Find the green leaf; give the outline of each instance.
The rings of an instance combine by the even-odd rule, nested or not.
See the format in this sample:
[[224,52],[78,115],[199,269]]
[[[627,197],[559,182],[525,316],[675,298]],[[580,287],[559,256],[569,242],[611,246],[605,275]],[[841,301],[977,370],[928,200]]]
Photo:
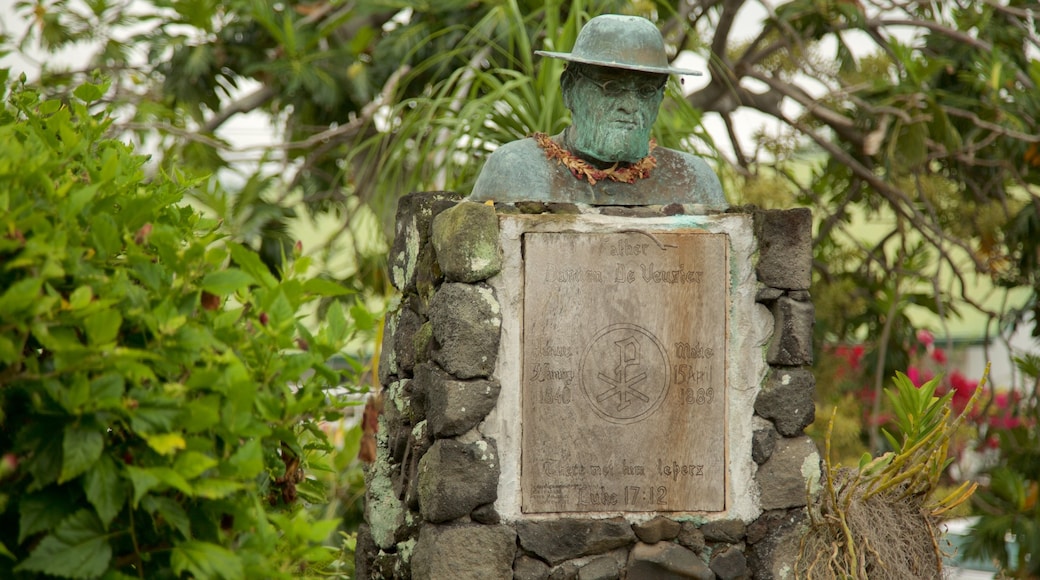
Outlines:
[[105,345],[114,342],[118,334],[122,321],[122,317],[117,310],[104,310],[93,313],[84,319],[84,325],[87,335],[89,343],[93,346]]
[[79,498],[76,494],[69,493],[65,490],[50,488],[47,491],[35,494],[24,496],[19,505],[19,525],[18,544],[22,543],[32,535],[42,531],[49,531],[73,511]]
[[68,220],[75,220],[77,216],[95,195],[98,189],[98,184],[92,184],[85,187],[79,187],[73,190],[69,195],[67,201],[63,204],[62,213]]
[[0,298],[0,314],[9,315],[19,314],[23,310],[34,304],[39,298],[43,280],[39,277],[30,277],[16,282],[10,285]]
[[332,297],[353,294],[353,290],[333,281],[322,278],[312,278],[303,283],[303,290],[308,293],[315,294],[322,296]]
[[269,323],[273,329],[286,329],[295,321],[295,311],[284,292],[278,291],[274,299],[269,306],[267,312],[269,316]]
[[324,483],[308,478],[297,485],[297,492],[302,499],[307,502],[317,504],[323,504],[328,503],[327,489]]
[[218,465],[219,461],[203,453],[195,451],[187,451],[178,454],[174,462],[173,469],[187,480],[195,479],[209,469]]
[[72,310],[79,310],[89,305],[93,297],[93,293],[92,288],[88,285],[82,285],[75,290],[69,297],[69,305]]
[[169,455],[186,447],[186,442],[183,436],[178,433],[165,433],[161,434],[140,434],[152,449],[161,455]]
[[90,395],[95,403],[109,402],[110,403],[119,403],[124,395],[125,389],[125,382],[123,377],[119,374],[111,372],[94,379],[90,384]]
[[172,526],[182,534],[186,539],[192,536],[190,519],[187,514],[179,503],[171,498],[160,496],[148,496],[142,500],[141,507],[146,511],[156,517],[156,527],[159,528],[159,521],[165,522]]
[[[0,363],[6,365],[10,365],[19,359],[23,348],[16,346],[15,342],[6,336],[0,334]],[[19,338],[19,344],[24,344],[21,338]]]
[[212,427],[220,422],[220,397],[214,394],[210,394],[191,402],[187,405],[185,418],[183,424],[184,429],[189,433],[195,433],[203,431]]
[[57,99],[51,99],[41,102],[39,105],[39,110],[41,114],[45,115],[51,115],[55,113],[62,108],[62,102]]
[[87,472],[84,483],[84,488],[87,498],[96,510],[102,524],[106,529],[113,519],[118,515],[127,499],[128,492],[126,482],[121,478],[116,463],[106,454]]
[[192,492],[191,485],[178,473],[167,467],[147,467],[127,466],[126,470],[134,489],[133,505],[137,506],[143,496],[150,491],[164,485],[172,487],[191,496]]
[[101,432],[95,429],[84,428],[78,424],[69,424],[65,429],[62,447],[63,455],[62,467],[58,482],[62,483],[70,480],[83,473],[93,465],[100,458],[104,445],[104,438]]
[[236,481],[206,478],[197,480],[194,484],[194,496],[209,499],[220,499],[228,496],[246,487],[241,483]]
[[254,278],[256,282],[267,288],[271,288],[279,284],[267,267],[260,259],[257,253],[238,244],[229,244],[229,248],[231,252],[232,258],[236,265]]
[[[33,475],[34,479],[29,488],[30,491],[37,490],[57,480],[61,473],[62,467],[62,439],[49,434],[46,436],[39,436],[35,437],[33,453],[27,462],[27,469]],[[61,426],[46,426],[57,431]]]
[[162,433],[171,431],[174,425],[182,414],[182,410],[175,407],[161,404],[146,404],[142,402],[131,417],[131,425],[134,431],[141,433]]
[[365,331],[370,331],[375,327],[376,319],[369,310],[362,302],[358,301],[350,309],[350,314],[356,328]]
[[346,337],[348,330],[347,320],[344,314],[342,304],[338,302],[333,302],[329,307],[326,313],[326,320],[328,332],[328,339],[331,343],[336,344],[344,340]]
[[228,268],[228,269],[207,274],[201,282],[201,287],[205,290],[213,294],[222,296],[234,293],[240,289],[244,288],[256,283],[253,277],[241,270],[236,268]]
[[99,258],[104,259],[116,253],[120,250],[122,244],[119,236],[118,227],[111,215],[104,213],[94,214],[91,223],[91,238],[97,250]]
[[18,565],[14,570],[20,572],[36,572],[69,578],[93,578],[101,575],[107,568],[112,556],[112,548],[97,516],[89,510],[81,509],[62,521],[54,532],[44,538],[25,561]]
[[243,479],[249,479],[254,477],[260,473],[264,468],[263,457],[263,449],[259,439],[251,439],[238,449],[231,457],[227,463],[232,470],[232,474],[237,477]]
[[171,564],[175,574],[182,575],[186,573],[199,578],[219,578],[225,580],[233,580],[244,578],[244,570],[242,562],[234,553],[216,544],[194,540],[189,540],[174,547],[171,556]]
[[74,89],[73,94],[79,99],[87,103],[90,103],[99,100],[103,95],[102,89],[97,85],[88,83],[84,83]]

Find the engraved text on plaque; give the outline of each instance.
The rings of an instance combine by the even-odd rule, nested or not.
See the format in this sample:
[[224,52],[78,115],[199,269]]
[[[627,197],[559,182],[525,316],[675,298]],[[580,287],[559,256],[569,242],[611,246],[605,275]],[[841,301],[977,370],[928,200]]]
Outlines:
[[726,235],[693,231],[684,233],[525,233],[521,483],[523,513],[572,512],[718,511],[725,509],[726,357],[729,273]]

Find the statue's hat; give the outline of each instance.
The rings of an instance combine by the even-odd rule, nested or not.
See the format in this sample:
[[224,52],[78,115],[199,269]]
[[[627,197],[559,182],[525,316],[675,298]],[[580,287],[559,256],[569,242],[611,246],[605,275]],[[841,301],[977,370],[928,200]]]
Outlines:
[[664,74],[701,75],[699,71],[672,67],[668,61],[663,37],[655,25],[643,17],[608,14],[592,18],[581,28],[571,53],[535,51],[539,55],[585,64],[653,73]]

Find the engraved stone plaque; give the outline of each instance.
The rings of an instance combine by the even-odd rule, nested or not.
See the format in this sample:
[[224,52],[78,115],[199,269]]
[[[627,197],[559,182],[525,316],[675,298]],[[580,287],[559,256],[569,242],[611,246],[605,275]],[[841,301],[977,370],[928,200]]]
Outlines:
[[525,258],[522,375],[521,509],[525,513],[723,511],[726,506],[726,357],[729,274],[726,235],[693,231],[676,233],[638,232],[608,233],[526,233],[523,238]]

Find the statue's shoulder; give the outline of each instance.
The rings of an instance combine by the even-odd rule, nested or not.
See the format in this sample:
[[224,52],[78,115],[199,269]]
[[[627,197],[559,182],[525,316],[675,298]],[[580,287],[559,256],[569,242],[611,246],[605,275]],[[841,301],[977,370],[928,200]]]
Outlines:
[[723,192],[721,183],[717,175],[705,160],[699,156],[682,151],[660,147],[654,151],[654,155],[657,160],[658,168],[674,182],[690,184],[686,188],[686,198],[683,203],[703,204],[712,209],[725,209],[728,205]]
[[550,179],[550,167],[543,150],[534,138],[525,138],[501,145],[489,156],[474,185],[470,199],[477,201],[493,200],[498,201],[516,201],[516,195],[524,194],[524,199],[538,199],[548,194]]

